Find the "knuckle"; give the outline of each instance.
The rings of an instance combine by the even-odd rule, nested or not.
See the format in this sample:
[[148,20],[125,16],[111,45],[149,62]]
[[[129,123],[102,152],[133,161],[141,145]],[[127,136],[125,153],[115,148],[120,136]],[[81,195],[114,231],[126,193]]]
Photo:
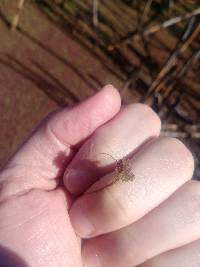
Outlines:
[[161,127],[161,121],[159,117],[155,111],[149,106],[145,104],[139,103],[135,104],[133,104],[134,107],[137,111],[145,120],[146,122],[147,120],[149,125],[150,124],[152,128],[157,129],[155,130],[160,131]]
[[193,171],[194,167],[194,159],[191,152],[190,151],[185,145],[185,144],[178,139],[177,138],[167,137],[161,137],[160,140],[165,143],[165,145],[169,151],[177,156],[177,160],[179,160],[184,164],[185,168],[191,168]]

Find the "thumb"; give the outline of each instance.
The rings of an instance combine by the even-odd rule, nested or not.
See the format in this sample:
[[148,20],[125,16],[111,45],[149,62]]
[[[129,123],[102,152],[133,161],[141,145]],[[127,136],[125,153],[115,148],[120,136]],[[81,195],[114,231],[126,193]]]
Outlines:
[[0,201],[6,197],[28,191],[32,189],[52,190],[57,186],[59,179],[58,179],[63,173],[66,166],[82,142],[87,138],[100,126],[112,118],[120,109],[120,97],[118,91],[110,85],[108,85],[95,95],[83,102],[71,108],[65,108],[50,116],[46,119],[16,153],[7,164],[0,175]]

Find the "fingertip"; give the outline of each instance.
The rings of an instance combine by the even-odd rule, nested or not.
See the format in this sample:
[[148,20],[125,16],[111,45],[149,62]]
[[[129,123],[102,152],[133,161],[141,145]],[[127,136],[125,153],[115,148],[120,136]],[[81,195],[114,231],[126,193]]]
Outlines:
[[104,86],[101,91],[104,92],[105,96],[107,94],[108,97],[112,96],[113,98],[113,96],[119,99],[120,101],[121,99],[121,98],[118,90],[111,84],[108,84]]
[[104,99],[104,104],[108,107],[112,107],[113,109],[116,113],[120,110],[121,104],[121,97],[118,90],[111,84],[107,84],[109,85],[104,86],[100,92],[99,93]]

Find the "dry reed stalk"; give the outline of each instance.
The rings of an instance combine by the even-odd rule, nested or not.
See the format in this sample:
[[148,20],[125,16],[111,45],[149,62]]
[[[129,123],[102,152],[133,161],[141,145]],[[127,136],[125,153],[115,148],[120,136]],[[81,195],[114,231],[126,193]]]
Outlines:
[[162,135],[165,136],[169,136],[179,138],[183,138],[190,137],[196,139],[200,139],[200,126],[198,125],[184,125],[183,129],[181,130],[180,131],[180,126],[177,124],[173,123],[165,124],[167,123],[163,124],[163,130]]
[[200,13],[200,7],[193,11],[188,13],[183,16],[180,16],[172,18],[166,21],[161,24],[151,26],[142,32],[142,35],[140,32],[139,34],[134,31],[133,33],[129,33],[128,36],[126,36],[117,43],[112,45],[108,46],[108,50],[111,51],[116,48],[118,48],[129,43],[131,43],[134,41],[139,40],[143,37],[141,36],[147,36],[157,32],[163,29],[165,29],[171,26],[183,21],[184,20],[190,19],[191,17],[198,16]]
[[152,4],[153,0],[147,0],[146,4],[145,5],[142,17],[142,21],[145,22],[147,18]]
[[190,133],[179,131],[163,131],[161,134],[161,136],[165,136],[169,137],[170,135],[170,137],[179,138],[185,138],[190,137],[194,139],[200,139],[200,132]]
[[93,0],[93,24],[96,28],[98,25],[98,0]]
[[[200,31],[200,25],[198,25],[189,38],[183,43],[181,42],[178,46],[176,50],[174,51],[173,52],[169,58],[166,63],[160,71],[150,87],[145,97],[145,101],[147,101],[147,100],[152,94],[160,92],[165,81],[163,81],[164,76],[166,76],[170,70],[177,62],[177,55],[182,53],[188,48],[195,38],[199,35]],[[158,87],[158,84],[159,86],[161,82],[161,86]]]
[[[178,83],[181,81],[183,82],[186,78],[187,73],[194,64],[199,60],[200,56],[200,50],[198,50],[190,56],[182,66],[182,68],[177,68],[177,69],[173,75],[173,77],[171,77],[171,73],[167,74],[165,78],[161,81],[152,95],[158,94],[161,95],[162,100],[160,103],[160,107],[164,101],[169,98],[172,93],[176,88]],[[168,79],[168,78],[172,80],[169,85],[167,85]]]
[[17,28],[19,21],[21,12],[23,8],[25,1],[26,0],[19,0],[18,3],[17,8],[17,12],[15,16],[14,16],[12,21],[11,24],[11,29],[14,30]]
[[123,97],[131,84],[134,84],[135,82],[139,77],[141,73],[141,69],[138,69],[134,71],[133,72],[130,76],[125,82],[121,89],[120,88],[120,93],[122,100],[123,98]]

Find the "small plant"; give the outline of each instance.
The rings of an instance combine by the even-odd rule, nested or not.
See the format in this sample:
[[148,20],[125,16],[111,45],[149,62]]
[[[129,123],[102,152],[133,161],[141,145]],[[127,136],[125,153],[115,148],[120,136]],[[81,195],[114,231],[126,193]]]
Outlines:
[[112,155],[105,153],[99,153],[102,154],[107,155],[109,156],[116,161],[116,168],[115,166],[116,175],[114,181],[113,180],[112,184],[118,181],[126,182],[131,181],[133,181],[135,178],[135,176],[132,170],[132,165],[131,167],[130,161],[129,159],[125,157],[121,159],[118,160],[113,157]]
[[135,177],[135,175],[132,170],[132,167],[128,158],[124,157],[123,158],[118,160],[116,159],[111,155],[107,153],[99,153],[105,155],[106,155],[112,158],[116,163],[115,169],[115,173],[111,181],[107,184],[102,187],[97,185],[97,188],[95,188],[95,185],[91,187],[92,188],[87,191],[87,194],[92,194],[90,193],[98,192],[110,186],[111,186],[117,182],[130,182],[134,181]]

